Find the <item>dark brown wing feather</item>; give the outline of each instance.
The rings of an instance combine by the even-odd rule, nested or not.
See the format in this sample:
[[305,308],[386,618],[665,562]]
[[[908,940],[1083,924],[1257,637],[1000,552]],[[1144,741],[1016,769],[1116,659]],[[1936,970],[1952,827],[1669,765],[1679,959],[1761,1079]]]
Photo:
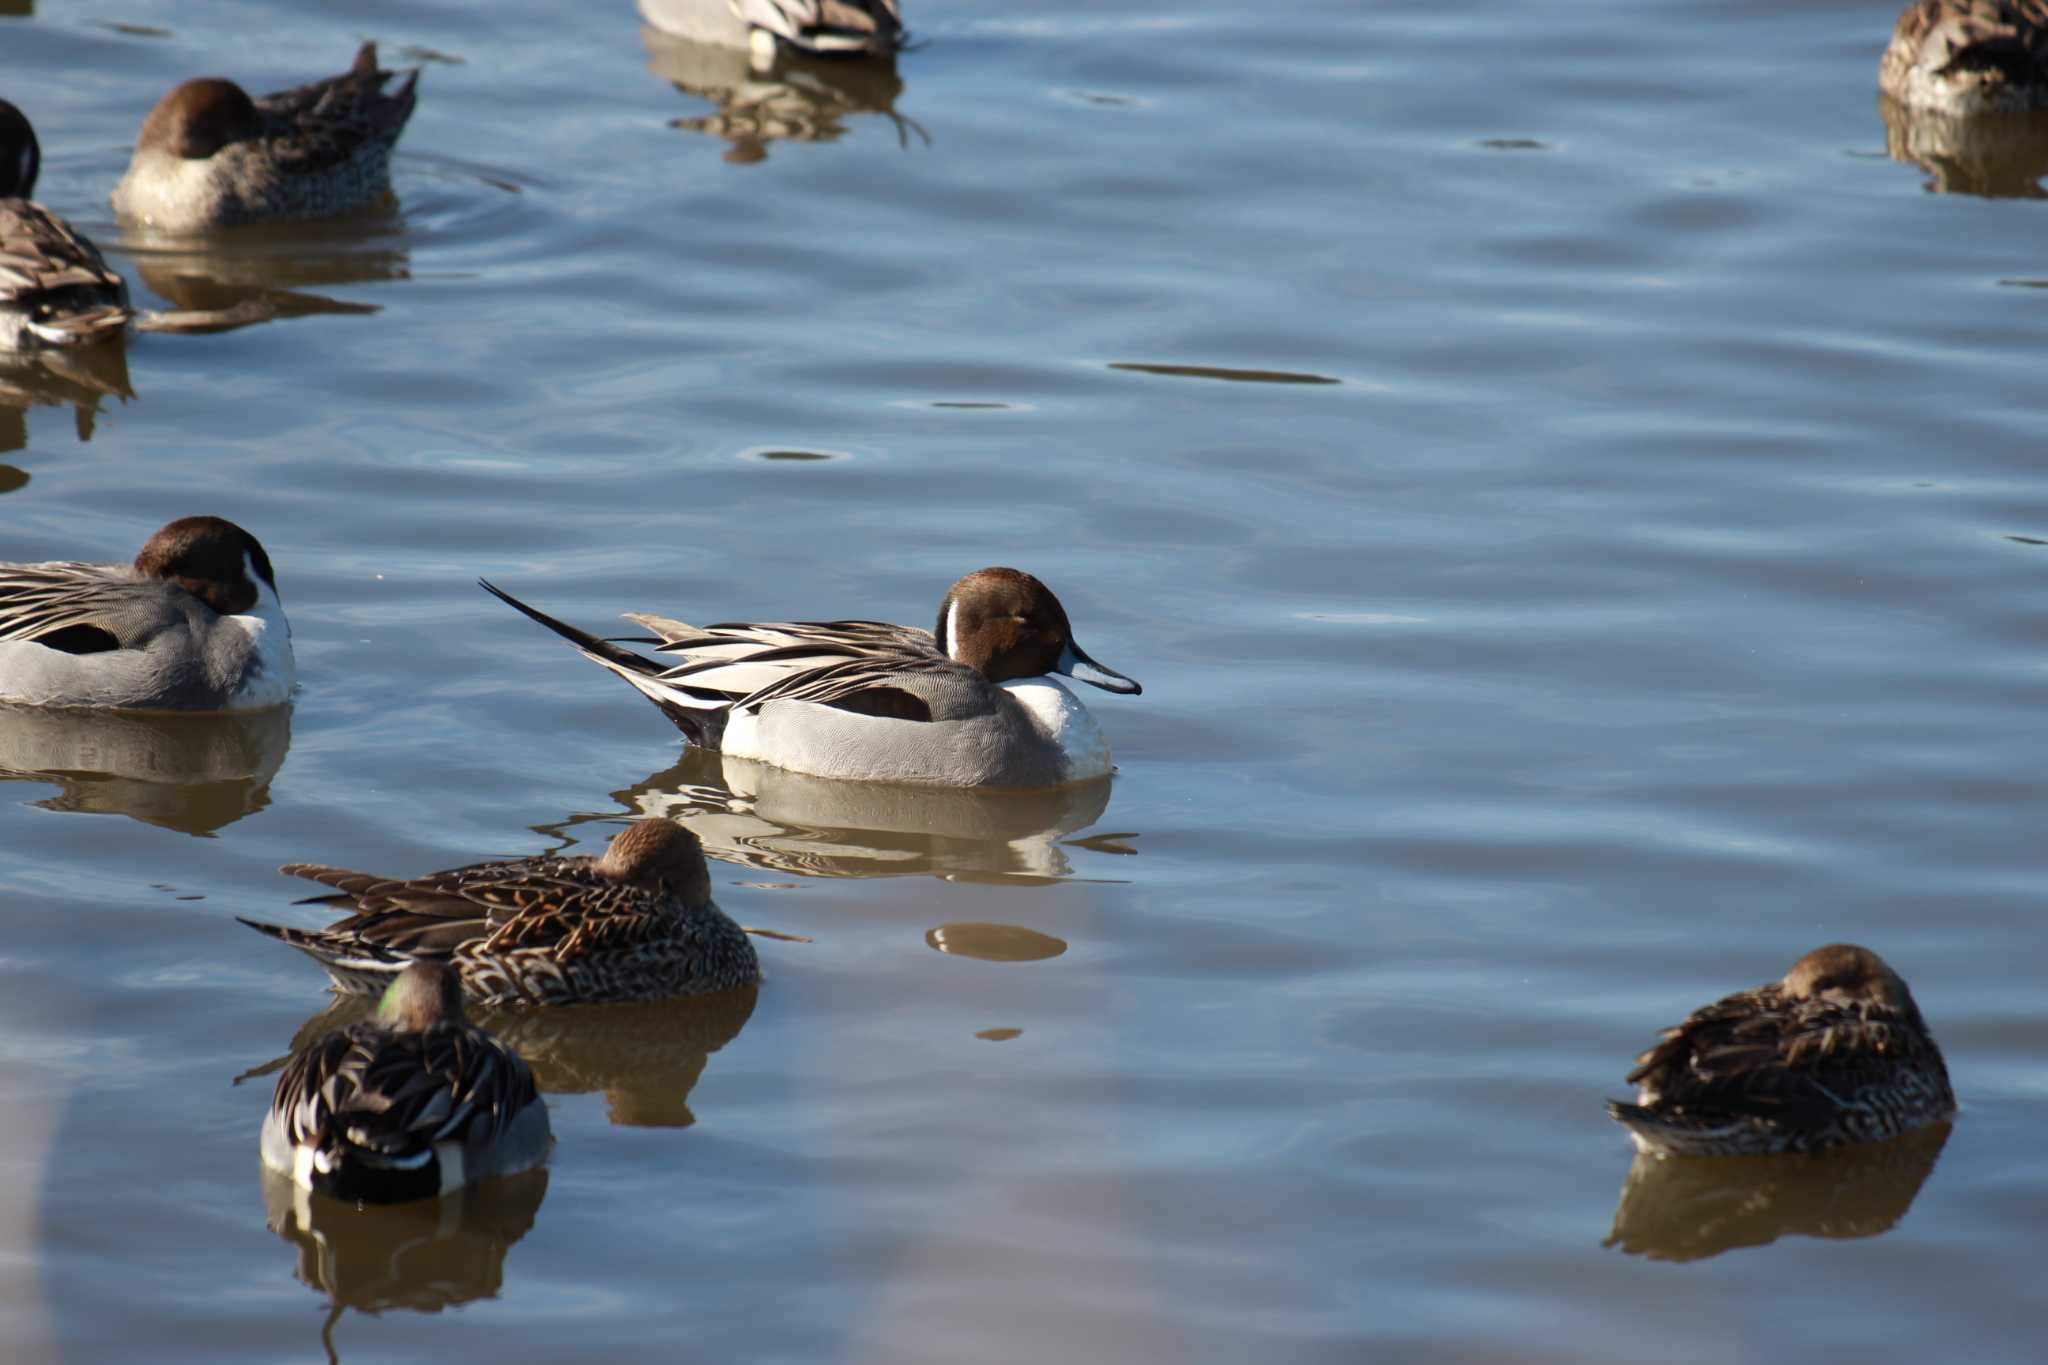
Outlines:
[[1775,983],[1706,1006],[1666,1033],[1662,1042],[1642,1054],[1627,1081],[1652,1087],[1658,1108],[1681,1106],[1695,1115],[1712,1113],[1763,1118],[1789,1124],[1824,1124],[1845,1098],[1867,1085],[1888,1080],[1901,1061],[1922,1058],[1931,1046],[1920,1021],[1881,1005],[1840,1005],[1821,999],[1793,1000]]
[[[1936,64],[1943,72],[1998,69],[2014,80],[2032,79],[2048,61],[2048,0],[1923,0],[1900,15],[1893,43],[1900,53]],[[1938,50],[1926,51],[1928,43],[1940,43]],[[1888,63],[1900,60],[1887,52]]]
[[399,85],[387,94],[383,87],[399,73],[378,68],[374,42],[363,44],[349,72],[258,98],[253,102],[263,123],[263,134],[277,163],[290,174],[311,174],[351,161],[365,141],[394,143],[414,108],[417,68],[407,72]]
[[447,956],[466,943],[495,950],[553,945],[562,959],[598,948],[620,947],[660,938],[673,931],[674,915],[665,898],[649,889],[612,880],[597,871],[593,860],[585,858],[543,858],[473,865],[403,881],[318,865],[288,864],[282,871],[337,888],[343,895],[320,900],[352,908],[356,913],[324,930],[322,937],[355,938],[403,955]]
[[489,1034],[471,1025],[442,1024],[418,1033],[395,1032],[368,1020],[328,1035],[294,1056],[279,1076],[272,1105],[281,1112],[290,1141],[319,1144],[337,1138],[386,1154],[397,1154],[446,1139],[491,1140],[536,1097],[535,1083],[525,1062]]

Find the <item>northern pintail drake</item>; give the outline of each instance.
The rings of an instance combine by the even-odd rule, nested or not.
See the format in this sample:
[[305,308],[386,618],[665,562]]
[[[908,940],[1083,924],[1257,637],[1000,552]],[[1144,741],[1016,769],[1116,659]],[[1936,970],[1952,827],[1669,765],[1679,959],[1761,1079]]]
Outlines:
[[61,562],[0,565],[0,700],[34,705],[172,710],[222,710],[280,705],[289,699],[296,678],[290,626],[283,612],[269,558],[255,536],[219,516],[194,516],[170,522],[150,537],[130,565]]
[[687,40],[719,46],[748,48],[757,65],[771,65],[780,47],[809,55],[893,57],[908,41],[897,0],[639,0],[640,15],[655,29]]
[[563,637],[647,696],[696,745],[790,770],[833,778],[986,788],[1039,788],[1104,777],[1112,771],[1109,746],[1088,710],[1051,675],[1068,675],[1114,693],[1139,694],[1140,684],[1095,662],[1077,645],[1061,602],[1037,578],[1012,568],[991,567],[968,574],[953,585],[941,606],[935,633],[868,620],[716,625],[700,628],[646,613],[625,615],[657,636],[631,639],[683,660],[672,667],[565,624],[484,581],[484,589]]
[[108,267],[96,247],[60,217],[31,199],[40,168],[40,146],[29,120],[15,105],[0,99],[0,352],[22,352],[73,347],[119,334],[133,318],[124,280]]
[[302,1186],[337,1198],[382,1204],[435,1197],[479,1181],[531,1169],[546,1159],[552,1140],[549,1119],[529,1066],[513,1049],[465,1018],[458,974],[445,963],[423,960],[408,967],[389,984],[375,1018],[330,1033],[293,1056],[280,1074],[259,1140],[263,1163]]
[[671,821],[636,821],[616,835],[602,857],[536,857],[475,865],[403,880],[319,865],[289,864],[280,870],[335,888],[338,893],[310,901],[352,911],[348,917],[322,930],[307,931],[243,920],[251,927],[300,949],[321,963],[342,993],[375,993],[418,956],[449,959],[470,999],[478,1003],[574,1004],[672,998],[724,990],[759,982],[759,963],[747,934],[712,902],[709,871],[696,835]]
[[123,218],[166,232],[190,232],[257,222],[302,220],[336,215],[372,206],[390,194],[390,153],[414,107],[418,68],[410,69],[393,89],[384,88],[398,73],[378,69],[375,43],[363,44],[349,72],[254,100],[235,83],[218,77],[188,80],[165,95],[144,121],[130,165],[111,196],[114,210]]
[[2048,109],[2048,0],[1918,0],[1903,12],[1880,63],[1879,90],[1911,108],[1954,115]]
[[1639,1151],[1670,1155],[1743,1156],[1817,1151],[1849,1143],[1881,1141],[1952,1116],[1956,1106],[1945,1064],[1905,982],[1875,953],[1858,945],[1832,944],[1807,953],[1781,980],[1734,994],[1695,1012],[1639,1058],[1627,1081],[1639,1085],[1637,1103],[1609,1102],[1609,1114],[1628,1128]]

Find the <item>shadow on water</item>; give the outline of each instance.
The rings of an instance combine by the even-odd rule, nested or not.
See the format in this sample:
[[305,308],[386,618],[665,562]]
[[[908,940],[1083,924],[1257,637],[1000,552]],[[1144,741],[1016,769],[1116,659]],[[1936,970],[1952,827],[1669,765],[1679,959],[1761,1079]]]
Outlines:
[[1014,884],[1050,883],[1075,876],[1069,847],[1077,844],[1108,855],[1135,852],[1114,842],[1134,836],[1103,834],[1082,842],[1071,838],[1100,819],[1109,802],[1111,779],[1034,791],[991,791],[838,781],[806,775],[692,748],[676,764],[613,796],[631,810],[677,820],[697,834],[710,857],[763,871],[819,877],[936,876],[949,879]]
[[1845,1239],[1872,1237],[1888,1231],[1904,1217],[1936,1163],[1952,1127],[1942,1122],[1882,1143],[1860,1144],[1822,1155],[1714,1158],[1664,1158],[1638,1153],[1626,1174],[1606,1246],[1655,1260],[1681,1262],[1705,1259],[1735,1249],[1768,1245],[1785,1236]]
[[55,709],[0,704],[0,779],[55,783],[62,793],[33,804],[48,810],[126,815],[141,822],[206,837],[269,804],[269,785],[283,764],[290,743],[291,707],[232,714],[143,713]]
[[[611,1122],[622,1126],[682,1128],[696,1122],[687,1102],[711,1055],[735,1040],[753,1013],[758,991],[752,987],[681,1000],[540,1008],[473,1008],[468,1015],[518,1052],[530,1064],[539,1088],[547,1095],[603,1094]],[[377,999],[363,995],[335,995],[327,1007],[300,1027],[293,1037],[290,1053],[243,1073],[236,1082],[269,1077],[292,1055],[330,1033],[373,1016]]]
[[296,1278],[327,1298],[332,1307],[320,1331],[328,1360],[339,1360],[333,1334],[345,1309],[373,1315],[394,1309],[433,1313],[499,1294],[507,1251],[532,1228],[548,1187],[548,1169],[541,1168],[466,1188],[439,1199],[398,1205],[362,1206],[309,1192],[267,1168],[262,1173],[262,1191],[268,1228],[297,1248]]
[[715,136],[731,144],[723,159],[740,165],[764,160],[774,141],[831,142],[845,135],[847,118],[869,114],[884,116],[894,125],[900,146],[908,147],[913,135],[928,146],[931,139],[921,126],[893,110],[905,86],[890,61],[832,61],[781,54],[766,68],[754,64],[747,49],[682,38],[643,24],[640,34],[648,52],[649,70],[684,93],[704,99],[715,107],[713,113],[672,119],[669,127]]
[[1894,160],[1918,165],[1931,175],[1925,186],[1929,192],[1962,194],[1998,198],[2048,198],[2039,183],[2048,170],[2048,115],[2017,113],[1958,118],[1909,109],[1886,96],[1879,96],[1879,110],[1886,129],[1887,153]]

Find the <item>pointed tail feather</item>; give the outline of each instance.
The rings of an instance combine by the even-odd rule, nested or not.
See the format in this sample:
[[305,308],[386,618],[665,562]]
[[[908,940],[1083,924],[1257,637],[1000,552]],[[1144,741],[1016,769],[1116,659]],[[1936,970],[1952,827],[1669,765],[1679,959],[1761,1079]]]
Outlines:
[[570,642],[586,657],[622,677],[655,704],[695,745],[716,749],[722,735],[729,698],[662,682],[663,664],[552,617],[527,604],[482,578],[478,585],[507,604]]
[[26,324],[29,330],[50,345],[61,347],[89,344],[120,333],[136,315],[131,309],[115,304],[107,304],[90,309],[48,319],[30,321]]
[[617,647],[610,642],[555,618],[524,602],[486,580],[479,577],[479,586],[508,605],[567,640],[595,661],[610,667],[650,676],[663,670],[660,664],[634,652]]
[[256,921],[238,916],[238,921],[259,932],[294,947],[318,961],[328,972],[336,988],[346,993],[373,994],[381,992],[394,976],[408,964],[409,959],[385,952],[370,944],[357,942],[345,944],[330,940],[316,933]]
[[[332,888],[350,898],[383,888],[394,887],[401,884],[397,879],[324,865],[292,863],[279,867],[281,873],[314,881]],[[323,903],[335,901],[338,897],[311,897],[297,903]]]
[[1788,1150],[1790,1145],[1773,1137],[1767,1125],[1730,1118],[1720,1121],[1667,1117],[1648,1107],[1611,1099],[1606,1106],[1611,1117],[1628,1128],[1639,1150],[1670,1156],[1734,1156]]

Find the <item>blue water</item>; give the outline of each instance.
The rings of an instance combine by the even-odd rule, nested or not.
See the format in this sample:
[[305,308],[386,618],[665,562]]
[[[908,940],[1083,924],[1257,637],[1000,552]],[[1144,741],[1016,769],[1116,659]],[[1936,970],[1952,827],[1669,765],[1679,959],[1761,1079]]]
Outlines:
[[[278,320],[215,335],[131,338],[124,399],[41,379],[0,420],[0,558],[124,557],[171,515],[219,512],[263,537],[295,629],[303,686],[286,734],[133,734],[102,745],[207,782],[47,775],[0,786],[0,1264],[7,1359],[555,1359],[612,1352],[809,1361],[1104,1360],[2031,1360],[2048,1319],[2030,1267],[2043,1212],[2039,778],[2048,492],[2040,471],[2048,266],[2027,136],[1893,161],[1873,81],[1893,13],[1868,6],[998,6],[913,0],[899,88],[821,77],[761,89],[642,32],[633,11],[136,3],[113,16],[67,7],[0,22],[47,161],[39,196],[98,238],[152,308],[258,303]],[[310,1251],[255,1159],[271,1064],[329,1003],[318,970],[233,920],[301,916],[286,860],[412,872],[601,841],[639,811],[677,814],[706,831],[719,901],[742,922],[811,938],[760,944],[768,976],[751,1005],[495,1020],[537,1059],[560,1140],[545,1180],[470,1206],[374,1218],[326,1208]],[[632,609],[714,621],[862,615],[927,625],[954,576],[991,562],[1030,568],[1058,591],[1087,650],[1146,689],[1087,698],[1119,761],[1111,787],[1032,804],[839,799],[690,757],[654,708],[473,587],[478,574],[593,629]],[[1868,943],[1906,975],[1947,1052],[1963,1110],[1947,1140],[1880,1164],[1758,1169],[1689,1190],[1649,1173],[1617,1227],[1631,1151],[1600,1107],[1658,1028],[1836,938]],[[216,71],[266,90],[335,70],[365,37],[425,71],[388,218],[189,251],[123,235],[104,203],[143,112],[175,80]],[[65,768],[79,737],[0,728],[13,768]]]

